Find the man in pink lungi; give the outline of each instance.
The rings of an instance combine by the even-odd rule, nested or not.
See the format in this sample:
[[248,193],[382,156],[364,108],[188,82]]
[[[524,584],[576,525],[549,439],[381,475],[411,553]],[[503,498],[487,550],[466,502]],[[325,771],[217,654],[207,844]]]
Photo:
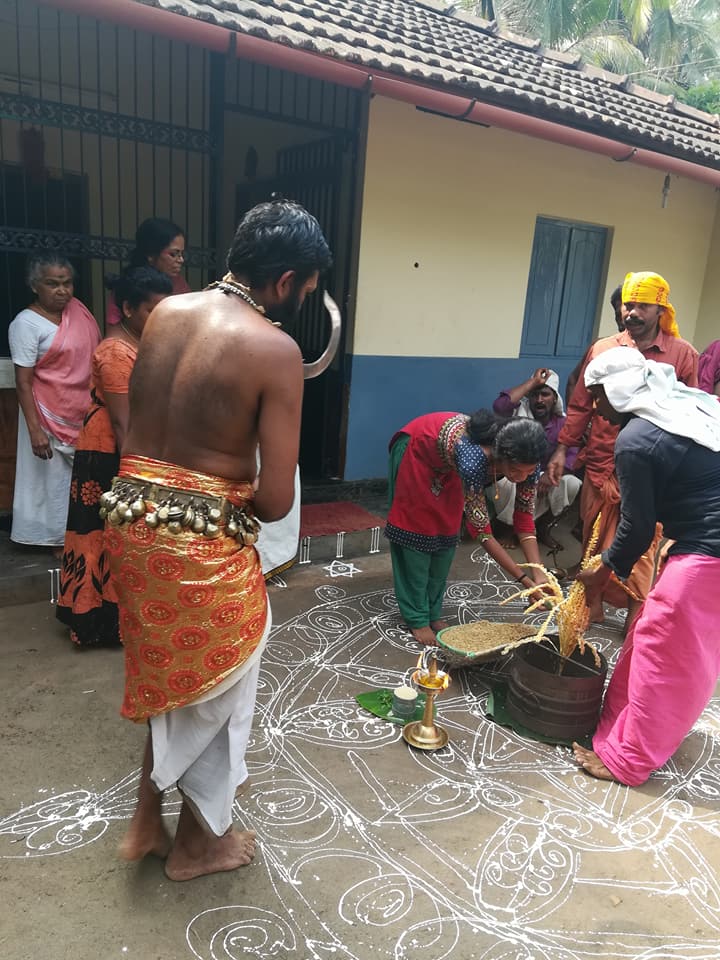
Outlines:
[[615,462],[621,497],[621,517],[613,543],[603,552],[600,567],[580,574],[592,613],[612,572],[622,579],[628,577],[635,561],[649,547],[658,521],[672,542],[659,576],[628,635],[606,693],[592,751],[573,744],[576,761],[591,775],[633,786],[641,784],[671,757],[709,702],[720,674],[720,405],[713,396],[680,383],[672,366],[645,359],[639,351],[624,346],[601,353],[585,370],[585,383],[593,396],[599,416],[622,425],[615,447]]

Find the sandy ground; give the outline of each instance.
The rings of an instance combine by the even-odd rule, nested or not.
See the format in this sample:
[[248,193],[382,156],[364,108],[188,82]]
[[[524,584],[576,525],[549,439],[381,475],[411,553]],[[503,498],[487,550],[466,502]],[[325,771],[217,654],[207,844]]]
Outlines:
[[[458,672],[438,708],[451,739],[446,750],[422,755],[405,746],[398,727],[376,720],[357,706],[353,696],[364,690],[397,685],[414,665],[419,650],[401,629],[386,555],[354,559],[346,569],[316,564],[286,574],[287,586],[271,588],[275,624],[263,665],[249,764],[253,787],[236,802],[235,821],[258,830],[259,854],[250,867],[180,885],[167,880],[158,859],[135,865],[119,861],[115,851],[133,806],[145,729],[121,720],[122,655],[119,651],[76,651],[55,622],[49,603],[0,609],[0,706],[3,734],[3,775],[0,784],[0,956],[5,960],[105,960],[109,958],[145,960],[369,960],[582,960],[718,960],[720,949],[720,700],[715,699],[674,758],[641,789],[594,781],[576,769],[567,750],[534,743],[485,718],[486,672]],[[521,618],[522,606],[497,607],[511,589],[477,550],[463,546],[453,569],[446,609],[450,619]],[[612,662],[620,648],[618,619],[591,632]],[[170,827],[178,810],[177,793],[170,793],[165,807]]]

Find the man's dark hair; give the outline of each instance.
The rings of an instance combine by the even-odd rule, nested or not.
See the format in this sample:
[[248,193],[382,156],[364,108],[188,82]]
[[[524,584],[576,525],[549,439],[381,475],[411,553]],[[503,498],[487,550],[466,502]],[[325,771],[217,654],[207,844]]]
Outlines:
[[287,271],[295,271],[297,283],[303,283],[316,271],[322,273],[332,265],[332,256],[317,220],[299,204],[286,200],[275,200],[259,204],[250,210],[239,224],[227,257],[227,267],[234,274],[247,280],[251,287],[260,288],[275,282]]
[[166,274],[149,267],[128,268],[121,276],[108,276],[105,280],[105,287],[113,292],[115,303],[122,312],[122,303],[127,302],[133,310],[138,308],[140,304],[149,300],[152,295],[170,295],[173,291],[172,281]]
[[622,299],[622,285],[620,285],[612,291],[610,298],[610,303],[613,308],[615,308],[621,303]]

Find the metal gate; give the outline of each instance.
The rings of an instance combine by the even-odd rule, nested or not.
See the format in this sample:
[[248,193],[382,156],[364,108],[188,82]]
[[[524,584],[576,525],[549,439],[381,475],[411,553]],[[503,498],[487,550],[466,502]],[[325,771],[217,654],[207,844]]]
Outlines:
[[[362,94],[330,83],[220,55],[181,42],[44,6],[34,0],[0,0],[0,255],[0,408],[0,423],[15,400],[7,339],[8,323],[31,299],[23,278],[26,255],[38,249],[59,250],[72,261],[78,273],[76,292],[103,326],[105,307],[104,276],[119,271],[129,258],[137,225],[148,216],[166,217],[178,223],[187,233],[187,282],[198,290],[216,275],[216,249],[228,243],[233,225],[227,190],[241,192],[233,180],[236,156],[224,140],[229,116],[272,126],[279,138],[268,179],[275,189],[305,204],[319,218],[333,249],[336,264],[327,282],[341,307],[347,306],[357,139],[361,124]],[[346,384],[343,344],[333,368],[307,389],[301,458],[306,473],[320,479],[340,475],[343,446],[340,429]],[[319,296],[301,323],[300,343],[307,360],[317,357],[326,336]],[[270,195],[270,182],[252,184],[255,202]]]
[[[321,280],[317,293],[307,301],[301,312],[297,338],[305,360],[314,360],[322,353],[328,337],[328,319],[322,303],[322,291],[327,288],[343,307],[347,319],[347,274],[353,194],[350,190],[344,190],[346,166],[354,165],[354,138],[339,136],[280,151],[278,155],[278,187],[286,196],[296,200],[317,217],[334,255],[333,268]],[[345,324],[337,358],[321,378],[305,382],[301,443],[301,464],[308,474],[314,472],[323,479],[340,476],[340,452],[345,376],[344,362],[347,328]],[[344,224],[346,236],[341,232]]]
[[[328,320],[322,304],[322,290],[327,288],[340,306],[347,321],[353,257],[353,221],[358,152],[363,113],[363,94],[359,91],[240,61],[230,65],[226,81],[226,116],[243,115],[243,124],[272,121],[297,128],[295,143],[275,150],[273,167],[264,177],[246,176],[235,186],[235,221],[256,203],[270,198],[274,191],[302,204],[318,219],[333,253],[334,267],[322,280],[319,292],[305,302],[295,334],[305,360],[312,361],[322,353],[328,337]],[[348,365],[346,361],[347,322],[334,364],[319,379],[305,383],[300,461],[306,482],[341,477],[344,459],[343,431],[349,387]],[[255,163],[254,150],[250,146],[250,155]]]
[[102,325],[104,312],[103,275],[119,270],[131,251],[136,227],[146,217],[161,216],[174,220],[185,229],[188,243],[188,279],[192,287],[203,286],[214,263],[209,218],[209,185],[214,152],[209,117],[210,55],[198,48],[24,0],[0,0],[0,64],[0,286],[4,322],[0,326],[0,356],[7,356],[7,323],[29,300],[23,281],[25,255],[43,248],[66,253],[78,271],[78,293]]

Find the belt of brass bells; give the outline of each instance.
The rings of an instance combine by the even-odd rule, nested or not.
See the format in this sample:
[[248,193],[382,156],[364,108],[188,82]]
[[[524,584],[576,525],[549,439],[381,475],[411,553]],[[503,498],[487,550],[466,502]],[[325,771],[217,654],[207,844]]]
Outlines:
[[111,489],[100,496],[100,518],[116,526],[128,522],[133,522],[144,516],[146,525],[153,528],[163,525],[175,536],[186,530],[213,540],[222,534],[221,523],[226,534],[248,547],[257,541],[260,528],[258,520],[244,508],[233,504],[224,497],[208,496],[200,493],[180,491],[157,484],[144,484],[115,477]]

